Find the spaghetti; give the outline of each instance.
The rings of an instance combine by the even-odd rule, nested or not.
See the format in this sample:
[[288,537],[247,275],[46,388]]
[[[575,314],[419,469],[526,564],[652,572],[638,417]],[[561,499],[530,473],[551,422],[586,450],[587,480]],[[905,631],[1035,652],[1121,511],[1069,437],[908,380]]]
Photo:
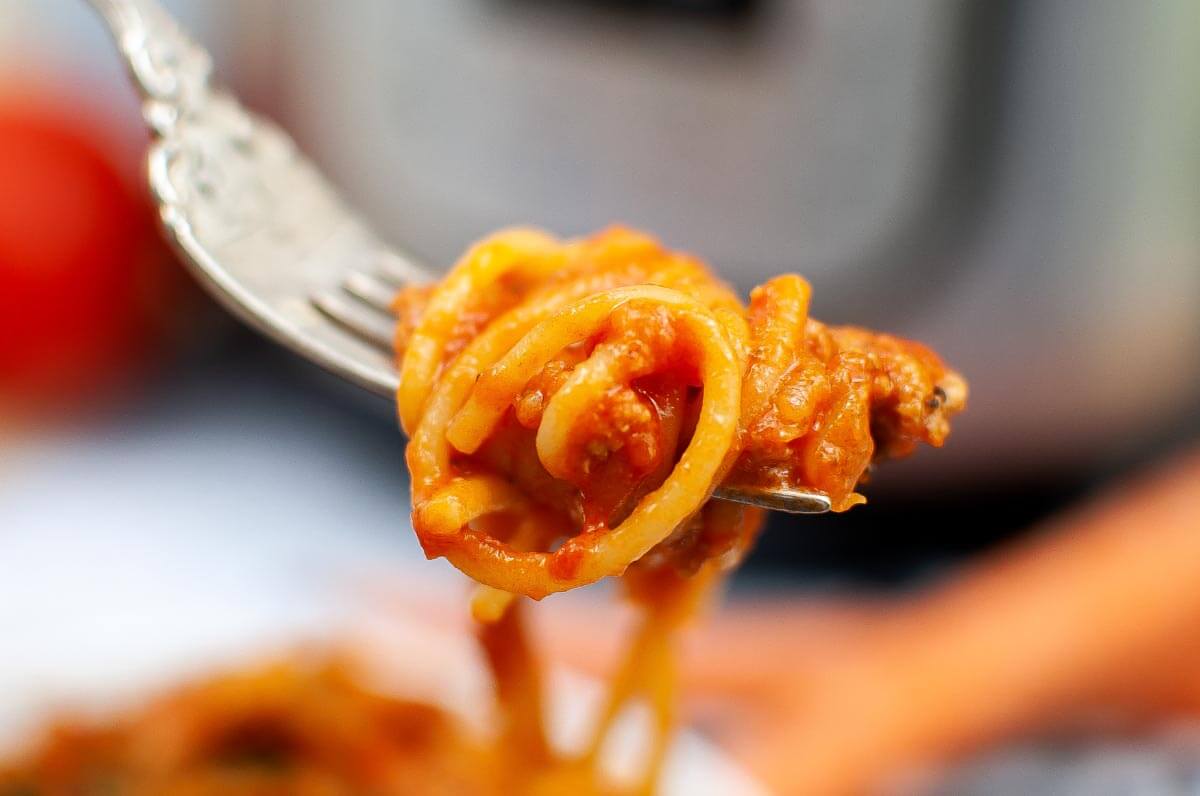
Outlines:
[[[414,528],[428,557],[444,557],[481,585],[473,605],[505,714],[514,771],[541,772],[524,784],[567,776],[598,783],[597,757],[616,718],[634,698],[645,697],[653,711],[653,744],[637,792],[652,791],[666,748],[674,711],[671,636],[751,545],[761,523],[761,512],[709,499],[720,483],[819,489],[839,512],[864,501],[855,490],[872,462],[909,453],[921,441],[940,446],[949,432],[948,419],[966,405],[966,383],[922,345],[852,327],[829,327],[808,317],[810,286],[797,275],[780,276],[754,290],[749,309],[699,261],[630,229],[614,228],[589,238],[562,242],[538,231],[516,228],[475,245],[438,285],[405,288],[396,299],[400,423],[409,436]],[[571,760],[551,756],[541,726],[536,671],[517,595],[537,599],[612,576],[620,576],[645,616],[586,751]]]

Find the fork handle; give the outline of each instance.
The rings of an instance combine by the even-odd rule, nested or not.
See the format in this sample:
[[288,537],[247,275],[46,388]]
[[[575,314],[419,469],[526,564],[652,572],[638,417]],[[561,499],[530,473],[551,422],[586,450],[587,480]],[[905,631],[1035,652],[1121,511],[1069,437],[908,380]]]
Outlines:
[[204,105],[208,98],[212,59],[208,52],[191,38],[157,0],[88,0],[89,4],[100,13],[109,28],[134,82],[146,102],[144,110],[147,122],[160,135],[181,116]]
[[272,339],[353,382],[384,396],[395,395],[396,373],[391,352],[369,345],[331,322],[316,305],[314,297],[342,290],[342,283],[350,271],[374,273],[388,263],[403,283],[429,279],[413,260],[385,246],[296,147],[291,138],[270,121],[246,109],[222,87],[210,84],[212,59],[155,0],[87,0],[104,18],[142,99],[143,116],[155,136],[147,155],[147,177],[166,235],[195,277],[230,311]]

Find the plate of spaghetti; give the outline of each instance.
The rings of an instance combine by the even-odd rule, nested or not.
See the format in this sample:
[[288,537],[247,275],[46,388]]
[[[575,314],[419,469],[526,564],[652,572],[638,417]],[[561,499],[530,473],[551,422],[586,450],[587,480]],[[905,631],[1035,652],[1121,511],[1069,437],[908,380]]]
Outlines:
[[[0,757],[0,794],[167,794],[454,794],[488,796],[510,793],[511,757],[507,741],[492,731],[490,684],[468,636],[364,604],[323,634],[306,633],[296,644],[230,653],[196,648],[186,676],[173,666],[147,676],[148,688],[131,690],[117,682],[80,691],[42,711],[39,728],[31,734],[20,721],[16,738],[6,737]],[[710,745],[688,732],[675,742],[660,788],[663,794],[729,794],[755,796],[766,792]],[[551,749],[575,749],[602,695],[598,682],[555,671],[545,697]],[[604,762],[615,783],[638,768],[640,740],[624,730]],[[588,784],[559,782],[543,793],[605,793]],[[126,656],[131,669],[145,671],[134,656]],[[428,588],[452,600],[453,592]]]

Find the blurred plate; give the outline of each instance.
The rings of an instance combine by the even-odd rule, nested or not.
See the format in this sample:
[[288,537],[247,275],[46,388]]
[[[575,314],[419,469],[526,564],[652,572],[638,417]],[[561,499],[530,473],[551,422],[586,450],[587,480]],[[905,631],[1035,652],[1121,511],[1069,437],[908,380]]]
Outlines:
[[[18,741],[57,707],[112,709],[219,667],[241,666],[308,642],[345,643],[364,651],[385,681],[413,695],[455,708],[475,722],[490,701],[488,682],[469,634],[396,610],[365,593],[362,584],[380,583],[465,605],[463,579],[443,562],[426,562],[410,530],[399,436],[380,434],[374,423],[283,388],[269,376],[235,371],[179,385],[126,419],[103,428],[6,447],[0,473],[0,639],[0,744]],[[664,794],[761,794],[719,750],[684,732],[673,750],[665,780]],[[600,691],[598,684],[560,672],[551,676],[551,726],[560,741],[578,736]],[[636,753],[636,737],[616,743],[627,761]]]
[[[98,604],[84,597],[70,611],[54,610],[43,616],[31,605],[18,655],[0,660],[0,746],[16,745],[48,716],[64,708],[102,716],[186,680],[279,657],[295,650],[348,650],[366,666],[364,675],[374,688],[450,709],[471,726],[484,727],[492,706],[491,683],[470,634],[423,624],[414,617],[357,604],[346,589],[339,597],[330,590],[313,590],[307,600],[297,600],[298,591],[273,588],[271,578],[265,578],[258,589],[231,589],[217,577],[210,591],[192,594],[185,605],[153,598],[172,589],[150,579],[140,588],[119,588]],[[664,775],[662,794],[752,795],[765,793],[719,751],[690,732],[678,737]],[[600,683],[563,671],[554,671],[549,678],[548,723],[554,743],[565,750],[582,747],[605,692]],[[609,771],[635,775],[644,747],[636,725],[622,721],[608,751]],[[422,583],[418,576],[410,582],[426,594],[451,584]],[[461,584],[444,589],[447,599],[464,602]],[[156,568],[144,549],[132,558],[149,571]],[[20,571],[35,572],[34,562],[4,558]]]

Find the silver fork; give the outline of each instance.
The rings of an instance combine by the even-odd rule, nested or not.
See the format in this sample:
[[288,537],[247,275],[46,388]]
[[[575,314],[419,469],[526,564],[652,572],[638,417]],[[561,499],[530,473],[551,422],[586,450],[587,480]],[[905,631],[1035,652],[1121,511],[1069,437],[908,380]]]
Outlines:
[[[345,379],[382,396],[393,397],[399,380],[393,354],[391,300],[401,285],[434,281],[434,272],[384,244],[347,206],[284,132],[265,119],[244,109],[229,93],[210,84],[211,58],[155,0],[88,0],[105,19],[143,99],[143,115],[155,138],[148,153],[148,178],[166,234],[196,278],[231,312],[269,337]],[[821,513],[831,510],[827,496],[806,490],[761,490],[741,487],[717,489],[715,497],[795,513]]]

